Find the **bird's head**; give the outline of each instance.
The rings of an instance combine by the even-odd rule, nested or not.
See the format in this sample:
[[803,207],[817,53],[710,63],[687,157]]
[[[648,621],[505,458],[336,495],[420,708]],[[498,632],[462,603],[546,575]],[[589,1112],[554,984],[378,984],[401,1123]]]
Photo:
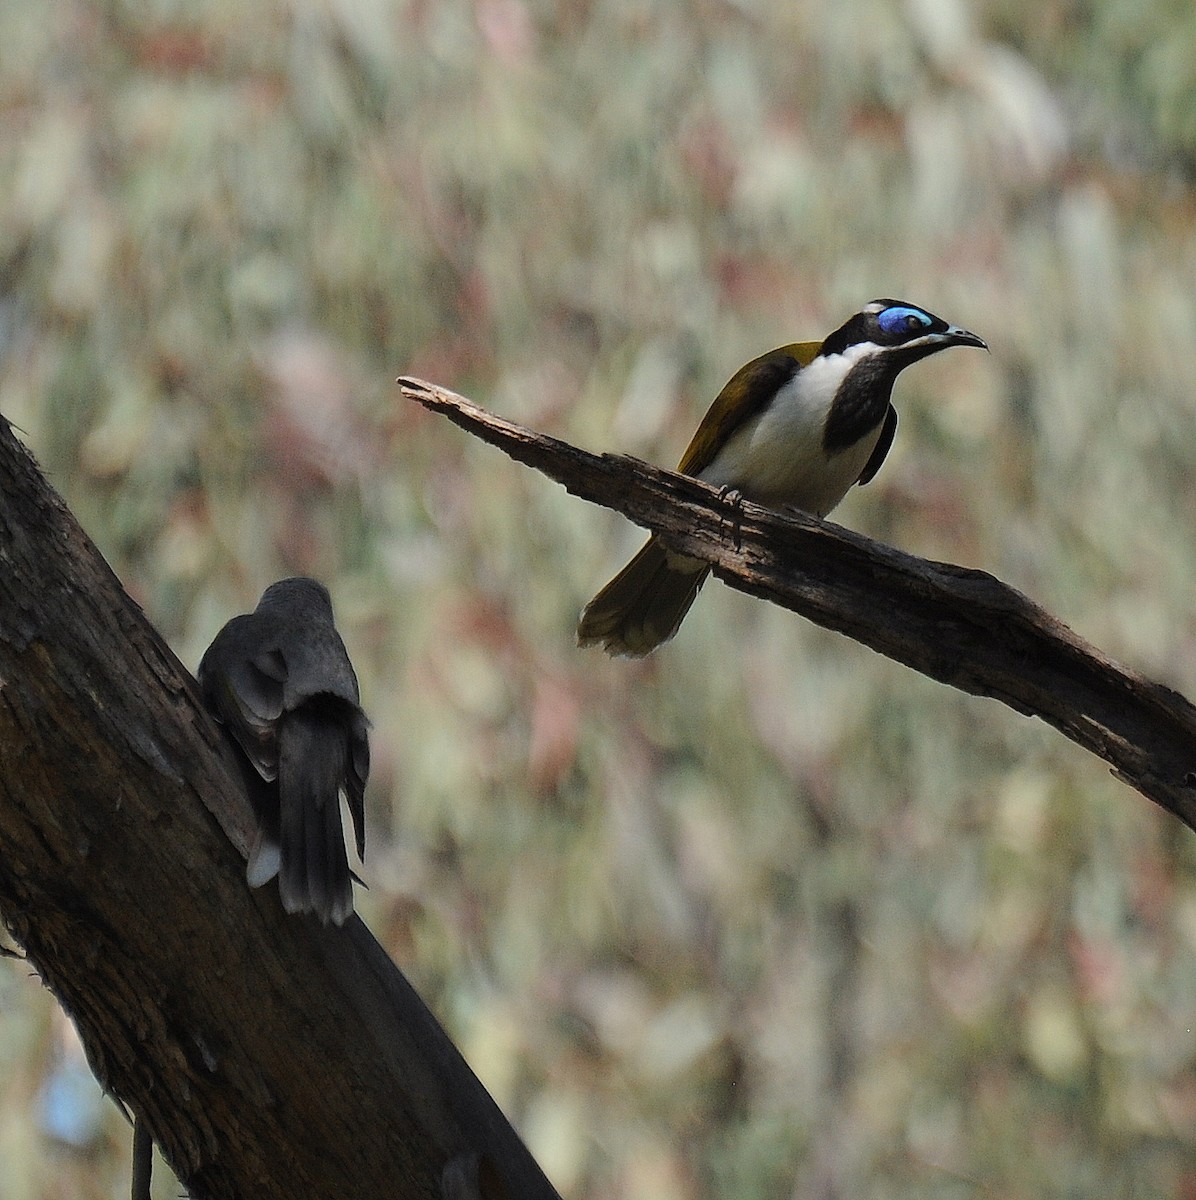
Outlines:
[[256,612],[278,612],[294,619],[321,619],[332,620],[332,608],[329,592],[322,583],[307,577],[291,577],[271,584],[265,591],[259,601]]
[[972,346],[987,349],[987,344],[978,336],[963,328],[953,325],[917,306],[901,300],[881,299],[871,302],[826,338],[818,353],[824,357],[856,350],[857,355],[870,350],[896,373],[912,363],[951,346]]

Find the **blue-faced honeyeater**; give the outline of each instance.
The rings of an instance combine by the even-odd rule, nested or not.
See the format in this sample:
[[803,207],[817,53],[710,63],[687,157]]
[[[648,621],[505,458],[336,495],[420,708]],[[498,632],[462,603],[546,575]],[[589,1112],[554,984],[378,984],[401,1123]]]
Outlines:
[[[788,344],[756,358],[737,371],[712,403],[681,459],[678,471],[767,507],[799,509],[823,517],[835,507],[854,483],[865,484],[876,475],[894,439],[898,418],[890,398],[896,377],[906,366],[952,346],[988,347],[980,337],[903,300],[882,299],[871,302],[823,340]],[[654,535],[634,558],[584,607],[577,630],[579,645],[599,644],[613,655],[643,656],[674,635],[710,570],[704,561],[674,553]]]

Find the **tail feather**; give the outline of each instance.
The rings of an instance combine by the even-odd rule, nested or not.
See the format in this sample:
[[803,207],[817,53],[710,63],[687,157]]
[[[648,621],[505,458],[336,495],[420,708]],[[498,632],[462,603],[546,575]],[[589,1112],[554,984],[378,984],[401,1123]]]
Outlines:
[[347,733],[343,720],[304,707],[284,715],[279,732],[280,858],[279,885],[283,906],[289,913],[312,912],[324,922],[343,923],[353,911],[352,881],[341,827],[339,793],[346,775]]
[[279,873],[281,862],[280,842],[263,828],[259,828],[246,870],[247,882],[251,888],[259,888]]
[[578,644],[582,647],[600,643],[608,654],[636,657],[644,656],[674,636],[709,572],[709,567],[699,560],[686,558],[669,551],[653,536],[630,562],[594,597],[582,612],[577,631]]

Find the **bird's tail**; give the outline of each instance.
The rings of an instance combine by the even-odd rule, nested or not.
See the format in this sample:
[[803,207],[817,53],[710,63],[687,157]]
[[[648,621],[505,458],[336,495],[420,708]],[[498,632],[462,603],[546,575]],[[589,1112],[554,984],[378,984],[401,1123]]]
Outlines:
[[577,631],[578,644],[582,647],[600,643],[609,654],[636,657],[644,656],[675,634],[709,572],[708,564],[669,551],[653,536],[630,562],[592,599],[582,612]]
[[342,715],[327,713],[309,703],[285,715],[279,728],[279,887],[283,908],[289,913],[312,912],[324,923],[342,924],[353,912],[352,880],[341,825],[339,790],[345,786],[350,759],[349,733]]

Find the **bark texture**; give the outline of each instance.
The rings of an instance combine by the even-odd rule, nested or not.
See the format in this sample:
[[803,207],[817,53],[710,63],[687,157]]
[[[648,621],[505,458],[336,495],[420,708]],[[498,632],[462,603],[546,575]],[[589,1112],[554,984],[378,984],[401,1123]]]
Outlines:
[[560,483],[573,494],[615,510],[658,534],[673,549],[710,562],[716,575],[732,587],[769,600],[850,637],[930,677],[972,694],[996,698],[1022,714],[1037,716],[1110,765],[1117,776],[1196,830],[1196,709],[1183,696],[1112,661],[1027,597],[985,572],[917,558],[820,519],[799,513],[780,513],[746,502],[731,505],[707,484],[626,456],[592,454],[488,413],[462,397],[418,379],[399,379],[402,393]]
[[162,642],[0,418],[0,912],[7,927],[78,1026],[96,1074],[147,1126],[191,1196],[206,1198],[432,1197],[553,1199],[555,1192],[427,1009],[356,916],[341,931],[283,914],[274,886],[251,892],[243,879],[252,818],[237,765],[218,730],[200,706],[194,681]]

